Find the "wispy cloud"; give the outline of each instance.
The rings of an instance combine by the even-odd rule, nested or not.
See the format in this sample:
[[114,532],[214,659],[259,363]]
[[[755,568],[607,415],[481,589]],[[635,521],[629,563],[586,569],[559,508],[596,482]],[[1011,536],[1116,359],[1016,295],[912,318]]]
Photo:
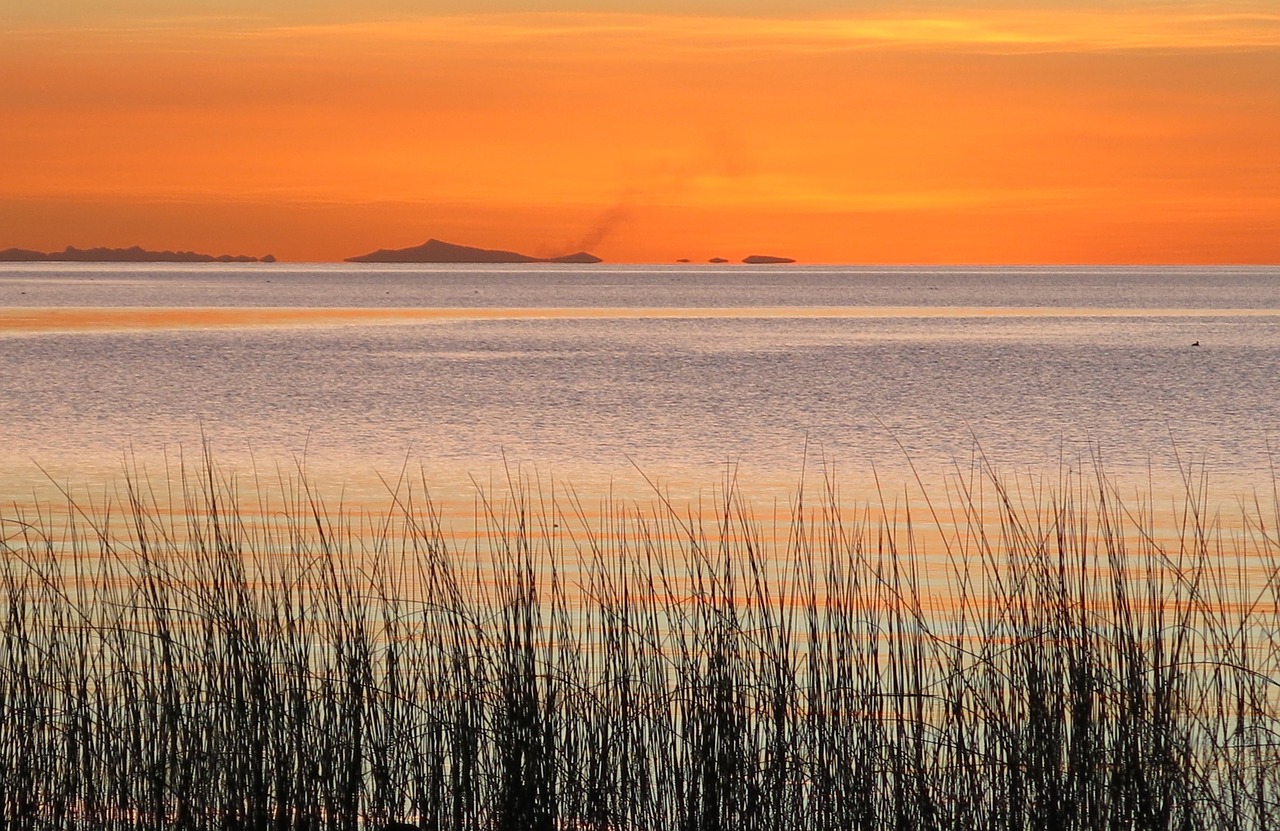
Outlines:
[[431,41],[458,45],[470,43],[492,45],[553,41],[572,44],[584,50],[626,42],[657,44],[689,51],[756,49],[788,51],[825,51],[876,48],[947,48],[959,50],[1016,52],[1062,50],[1199,49],[1264,49],[1280,47],[1280,12],[1144,8],[1130,9],[1049,9],[957,10],[925,14],[872,13],[844,16],[757,17],[632,14],[569,14],[557,13],[448,16],[281,28],[275,31],[292,36],[366,38],[394,41]]
[[873,6],[858,14],[745,15],[588,12],[519,12],[377,16],[340,22],[315,23],[280,14],[130,16],[87,23],[45,21],[34,27],[8,26],[8,37],[64,35],[68,32],[125,40],[164,38],[183,33],[194,38],[222,39],[228,36],[327,43],[335,39],[396,44],[428,43],[487,46],[554,43],[579,51],[616,48],[621,44],[661,46],[671,49],[711,53],[726,50],[828,51],[879,48],[1012,52],[1156,49],[1266,49],[1280,47],[1280,13],[1273,4],[1240,3],[1091,8],[1034,7],[968,9],[945,4],[923,11],[896,12]]

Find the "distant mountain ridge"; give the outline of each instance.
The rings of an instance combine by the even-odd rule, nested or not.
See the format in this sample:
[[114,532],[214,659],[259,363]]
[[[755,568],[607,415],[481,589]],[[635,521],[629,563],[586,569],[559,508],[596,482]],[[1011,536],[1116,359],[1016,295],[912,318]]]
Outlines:
[[586,252],[580,252],[552,258],[540,258],[510,251],[480,248],[455,244],[433,238],[420,245],[401,249],[381,249],[367,254],[346,258],[346,262],[365,263],[449,263],[472,264],[532,263],[594,264],[602,262],[601,258]]
[[269,254],[261,258],[244,255],[212,255],[186,251],[150,251],[135,245],[128,248],[111,248],[101,247],[84,249],[68,246],[61,252],[42,252],[28,249],[12,248],[0,251],[0,262],[165,262],[188,263],[214,262],[223,263],[275,262],[276,258]]

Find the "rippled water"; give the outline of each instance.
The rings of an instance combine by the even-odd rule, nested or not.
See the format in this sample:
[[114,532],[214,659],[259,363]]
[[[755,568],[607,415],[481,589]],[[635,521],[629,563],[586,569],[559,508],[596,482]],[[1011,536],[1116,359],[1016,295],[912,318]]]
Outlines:
[[118,469],[127,452],[150,467],[179,452],[196,452],[204,435],[224,462],[269,469],[306,453],[310,470],[360,490],[409,462],[447,480],[500,475],[505,464],[592,486],[638,480],[636,469],[672,481],[714,481],[731,461],[765,487],[788,487],[820,455],[855,482],[899,480],[970,464],[977,447],[1003,472],[1053,472],[1100,457],[1111,475],[1176,484],[1176,460],[1202,462],[1227,492],[1270,487],[1273,477],[1268,448],[1280,423],[1280,269],[940,269],[369,266],[146,266],[41,264],[0,267],[0,470],[6,497],[40,478],[35,462],[57,477],[87,479]]

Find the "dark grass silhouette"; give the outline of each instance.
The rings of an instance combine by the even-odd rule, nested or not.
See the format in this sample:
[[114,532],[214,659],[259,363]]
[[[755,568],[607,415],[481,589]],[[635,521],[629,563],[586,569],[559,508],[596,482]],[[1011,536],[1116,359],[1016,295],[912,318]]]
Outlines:
[[781,831],[785,829],[1198,829],[1270,827],[1278,816],[1277,683],[1280,673],[1276,513],[1254,502],[1233,532],[1207,518],[1199,484],[1164,518],[1178,532],[1162,543],[1149,502],[1126,507],[1102,478],[1064,476],[1021,501],[993,477],[969,478],[929,522],[882,507],[847,516],[830,481],[816,499],[800,489],[785,515],[760,522],[732,486],[711,506],[600,504],[519,486],[478,503],[479,544],[458,544],[420,488],[401,487],[381,516],[328,507],[302,478],[248,507],[235,483],[209,466],[165,484],[129,479],[118,499],[5,512],[0,586],[0,826],[9,829],[328,829]]

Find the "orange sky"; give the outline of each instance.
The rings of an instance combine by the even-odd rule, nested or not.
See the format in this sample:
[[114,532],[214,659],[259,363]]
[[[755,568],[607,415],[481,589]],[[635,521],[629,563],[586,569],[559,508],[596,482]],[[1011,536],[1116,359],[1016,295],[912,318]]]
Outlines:
[[820,262],[1280,262],[1280,10],[1273,2],[1065,5],[836,2],[721,4],[615,3],[608,13],[568,3],[525,12],[498,2],[470,5],[386,0],[372,4],[318,3],[305,18],[285,3],[52,1],[0,11],[0,247],[126,246],[276,255],[287,260],[332,260],[378,248],[414,245],[430,237],[550,255],[585,247],[614,262],[774,253]]

